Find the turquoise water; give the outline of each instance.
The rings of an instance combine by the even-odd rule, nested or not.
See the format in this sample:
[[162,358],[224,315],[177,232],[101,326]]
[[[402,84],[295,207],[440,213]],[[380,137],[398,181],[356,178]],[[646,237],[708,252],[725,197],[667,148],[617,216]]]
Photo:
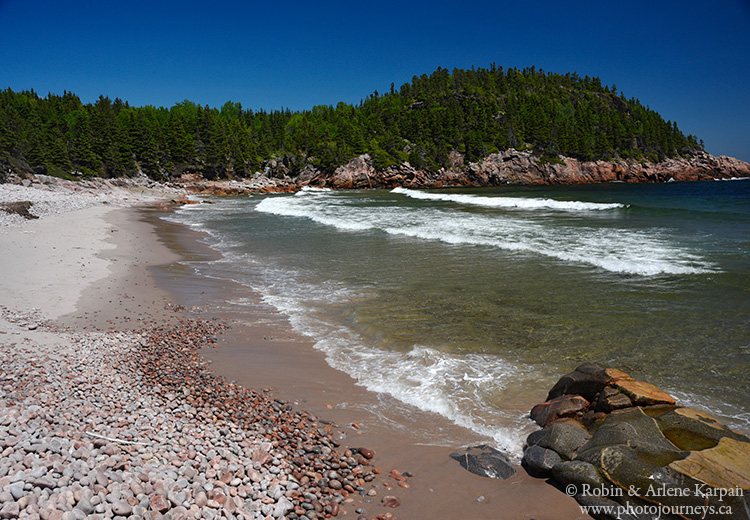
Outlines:
[[593,360],[616,366],[673,393],[683,403],[708,410],[734,426],[750,432],[750,241],[750,180],[681,183],[480,189],[331,191],[312,189],[296,193],[213,199],[214,204],[187,206],[171,218],[209,232],[210,242],[224,254],[222,259],[199,267],[201,274],[236,281],[262,294],[264,302],[279,310],[296,330],[311,337],[331,365],[372,391],[387,393],[406,404],[437,413],[518,454],[527,425],[528,404],[543,399],[558,377],[584,361]]

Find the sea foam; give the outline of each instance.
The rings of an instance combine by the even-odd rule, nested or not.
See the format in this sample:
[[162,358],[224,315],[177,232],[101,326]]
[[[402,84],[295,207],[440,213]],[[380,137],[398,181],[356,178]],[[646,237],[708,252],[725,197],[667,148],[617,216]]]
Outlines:
[[301,217],[344,231],[379,231],[393,235],[440,241],[448,244],[492,247],[507,251],[544,255],[567,263],[586,264],[617,273],[646,276],[663,275],[686,275],[713,272],[714,267],[699,256],[673,242],[668,231],[656,228],[638,230],[567,223],[563,220],[528,218],[521,216],[466,212],[443,207],[421,207],[393,204],[375,206],[336,196],[296,197],[265,198],[256,207],[257,211],[286,216]]
[[601,203],[577,201],[563,201],[546,198],[494,196],[482,196],[466,194],[437,193],[433,192],[413,190],[400,187],[392,189],[392,193],[401,194],[414,199],[442,201],[493,208],[502,208],[532,210],[539,209],[544,209],[564,211],[597,211],[617,209],[627,207],[620,203]]

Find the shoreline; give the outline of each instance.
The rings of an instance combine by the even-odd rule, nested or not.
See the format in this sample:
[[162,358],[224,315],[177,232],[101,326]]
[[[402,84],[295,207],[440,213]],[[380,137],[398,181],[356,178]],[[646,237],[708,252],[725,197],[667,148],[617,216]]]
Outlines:
[[[531,477],[516,463],[517,474],[505,481],[476,476],[463,469],[449,455],[466,447],[486,442],[475,433],[455,425],[445,418],[403,404],[390,397],[373,393],[356,384],[350,376],[331,367],[326,363],[323,353],[315,349],[313,340],[298,334],[289,326],[279,327],[279,312],[263,304],[255,304],[252,311],[231,312],[227,309],[202,309],[202,313],[229,323],[231,327],[217,338],[217,345],[200,351],[214,373],[252,388],[272,389],[275,394],[325,421],[336,423],[335,434],[346,437],[343,443],[361,444],[375,450],[377,463],[386,473],[392,469],[412,473],[411,488],[400,496],[401,506],[392,513],[410,518],[532,518],[539,520],[590,518],[581,514],[577,502],[541,479]],[[259,300],[261,296],[234,282],[205,278],[163,265],[154,272],[157,284],[164,288],[178,280],[180,285],[173,294],[180,305],[201,307],[206,302],[237,297]],[[201,241],[202,233],[159,219],[148,219],[157,229],[158,236],[165,229],[170,236],[170,242],[185,245],[186,241],[196,241],[204,260],[219,254]],[[419,431],[426,423],[444,433],[446,438],[464,440],[463,444],[453,446],[424,444]],[[398,413],[396,424],[391,417],[384,423],[377,410],[381,405]],[[189,284],[197,284],[200,290],[190,289]],[[182,236],[176,241],[173,232]]]
[[[78,482],[52,470],[41,476],[55,482],[45,489],[37,475],[14,463],[14,474],[0,477],[0,488],[12,494],[10,502],[3,497],[3,508],[18,504],[20,516],[71,519],[85,508],[92,516],[109,517],[115,508],[130,515],[157,518],[172,507],[185,516],[196,512],[188,497],[198,498],[201,475],[209,485],[217,470],[208,466],[187,481],[185,500],[154,506],[153,497],[180,494],[174,484],[181,479],[164,480],[169,464],[160,468],[157,477],[149,477],[152,493],[129,492],[115,480],[106,480],[106,491],[120,490],[102,497],[85,491],[88,483],[125,469],[117,457],[126,456],[121,443],[143,443],[142,432],[126,427],[126,438],[116,438],[126,424],[117,429],[101,428],[89,436],[80,429],[47,429],[33,412],[40,406],[50,418],[64,412],[75,421],[104,420],[89,403],[82,409],[80,401],[55,403],[34,381],[38,358],[67,367],[77,366],[100,393],[99,383],[115,384],[118,392],[107,405],[121,411],[127,400],[148,401],[150,409],[170,406],[176,396],[153,394],[153,389],[132,385],[135,372],[125,373],[107,356],[134,352],[127,347],[145,328],[180,324],[181,315],[206,317],[199,304],[207,299],[206,292],[228,289],[218,281],[202,279],[177,261],[187,253],[210,259],[212,251],[198,240],[198,233],[160,220],[161,227],[145,216],[158,210],[129,208],[113,211],[96,205],[96,209],[44,217],[35,237],[58,236],[63,229],[80,230],[76,218],[89,223],[101,233],[86,236],[90,247],[84,250],[68,237],[67,247],[57,251],[60,269],[40,288],[32,272],[13,280],[35,297],[23,299],[20,291],[4,293],[0,340],[4,354],[13,357],[13,370],[29,373],[29,391],[25,394],[4,384],[0,403],[0,428],[18,443],[13,447],[5,440],[3,456],[34,448],[25,430],[13,427],[3,417],[20,417],[53,447],[58,441],[87,453],[98,474]],[[219,336],[219,346],[199,351],[211,364],[211,373],[240,381],[250,388],[275,387],[273,399],[295,400],[294,410],[310,410],[346,447],[368,446],[376,451],[374,463],[384,475],[374,478],[374,494],[344,498],[338,515],[350,518],[400,517],[419,518],[458,516],[477,518],[584,518],[576,502],[546,483],[522,472],[505,482],[469,474],[447,456],[452,449],[407,442],[384,425],[381,430],[367,426],[373,420],[368,411],[355,405],[338,406],[355,396],[363,402],[375,397],[352,383],[348,376],[329,367],[308,340],[295,337],[290,330],[269,330],[257,325],[246,326],[230,320],[233,328]],[[7,257],[22,262],[46,260],[46,252],[5,238]],[[72,286],[65,286],[77,254],[87,262],[100,261],[97,272],[85,270]],[[79,353],[81,344],[94,351],[106,375],[93,376],[96,371]],[[410,490],[398,487],[395,480],[386,476],[391,469],[412,473]],[[291,359],[304,360],[291,375],[288,360],[278,358],[280,343],[290,347]],[[141,456],[149,450],[138,448],[138,455],[132,455],[133,470],[154,469]],[[150,441],[164,442],[157,422],[150,427]],[[386,509],[380,500],[394,495],[401,507]],[[246,364],[233,363],[238,349],[252,360]],[[171,466],[187,469],[182,451]],[[39,456],[56,458],[60,453],[36,449]],[[197,438],[190,441],[207,453],[212,450]],[[235,474],[244,486],[251,484],[248,475]],[[129,421],[138,421],[139,413],[130,407]],[[124,481],[132,488],[135,473],[131,472]],[[57,501],[56,507],[42,500],[51,496]],[[103,460],[115,463],[111,468],[100,467]],[[199,307],[184,311],[182,302]],[[23,237],[31,228],[24,226],[19,233]],[[273,460],[285,461],[284,451]],[[179,281],[179,291],[168,291]],[[12,488],[22,480],[24,489]],[[234,376],[231,366],[243,373]],[[30,307],[40,311],[29,316]],[[132,396],[136,387],[142,394]]]

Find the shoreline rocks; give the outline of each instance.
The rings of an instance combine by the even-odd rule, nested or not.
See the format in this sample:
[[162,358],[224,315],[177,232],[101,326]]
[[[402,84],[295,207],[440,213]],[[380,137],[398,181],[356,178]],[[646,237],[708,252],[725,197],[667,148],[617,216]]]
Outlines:
[[531,152],[509,149],[500,153],[490,154],[479,162],[465,164],[461,154],[452,151],[451,167],[432,171],[416,169],[407,162],[379,170],[375,168],[372,158],[367,154],[353,158],[330,173],[323,172],[308,163],[297,176],[286,167],[277,166],[274,170],[270,165],[250,179],[222,181],[208,181],[195,177],[180,181],[191,193],[238,194],[296,191],[305,186],[323,187],[333,189],[391,189],[396,187],[417,188],[435,188],[455,186],[485,187],[489,186],[516,185],[577,184],[612,182],[660,182],[702,180],[750,177],[750,163],[726,156],[715,156],[702,152],[686,157],[665,159],[657,163],[629,160],[611,161],[582,161],[568,157],[561,157],[554,162],[542,160]]
[[552,478],[553,482],[583,505],[612,507],[609,513],[600,512],[595,518],[612,519],[628,510],[631,518],[652,518],[656,510],[662,519],[705,518],[706,511],[722,512],[718,518],[747,519],[750,514],[750,439],[730,429],[706,413],[677,405],[673,397],[651,384],[635,380],[626,373],[594,363],[584,363],[558,381],[550,391],[546,401],[532,408],[531,416],[543,429],[528,435],[522,463],[530,474],[542,478]]
[[491,154],[478,162],[465,164],[463,156],[454,150],[451,154],[451,166],[434,171],[418,169],[406,162],[378,170],[368,153],[355,157],[331,172],[321,171],[304,159],[291,155],[267,161],[264,169],[247,178],[233,178],[233,172],[227,171],[228,180],[207,180],[198,172],[177,170],[165,185],[144,177],[110,179],[90,178],[74,182],[45,175],[28,174],[25,179],[12,174],[5,181],[9,183],[38,186],[81,193],[129,193],[133,195],[173,193],[184,202],[186,194],[207,195],[241,195],[261,193],[296,192],[306,186],[334,189],[388,189],[403,187],[415,189],[465,186],[480,187],[511,185],[579,184],[613,182],[653,182],[688,181],[750,177],[750,163],[726,156],[713,156],[702,151],[689,157],[669,158],[656,163],[631,160],[607,161],[585,161],[561,156],[552,162],[539,158],[529,151],[511,149]]

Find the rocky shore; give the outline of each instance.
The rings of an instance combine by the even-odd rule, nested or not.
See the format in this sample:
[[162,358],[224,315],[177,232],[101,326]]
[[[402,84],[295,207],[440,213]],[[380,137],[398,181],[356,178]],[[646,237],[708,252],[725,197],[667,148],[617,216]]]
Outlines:
[[[92,178],[73,181],[28,173],[23,177],[10,173],[5,180],[7,185],[35,186],[101,200],[119,199],[126,202],[132,198],[170,194],[175,202],[186,202],[188,194],[219,195],[234,195],[297,191],[306,186],[340,189],[391,189],[395,187],[430,188],[468,186],[479,187],[515,185],[577,184],[611,182],[655,182],[688,181],[750,177],[750,163],[726,156],[714,156],[703,152],[687,157],[671,158],[656,162],[628,160],[612,161],[585,161],[561,156],[552,161],[538,157],[529,151],[511,150],[490,154],[481,161],[465,164],[463,156],[455,151],[451,153],[451,167],[433,171],[415,168],[407,162],[377,170],[372,159],[368,154],[353,158],[330,174],[291,154],[266,161],[264,169],[247,178],[234,178],[232,172],[225,172],[228,178],[224,180],[206,180],[198,173],[178,169],[163,184],[141,175],[131,178],[102,179]],[[4,201],[0,197],[0,211]]]
[[26,220],[102,205],[121,207],[128,207],[141,203],[183,203],[188,200],[186,191],[180,187],[161,184],[142,176],[132,178],[112,179],[93,178],[77,181],[72,181],[50,176],[31,174],[24,178],[12,176],[6,183],[0,183],[0,228],[8,226],[18,226]]
[[400,186],[411,188],[431,188],[455,186],[473,186],[478,187],[514,185],[576,184],[610,182],[664,182],[737,178],[750,176],[750,164],[730,157],[698,153],[690,157],[668,159],[658,162],[622,161],[581,161],[575,158],[561,157],[552,162],[536,156],[531,152],[509,149],[501,153],[490,154],[480,162],[464,164],[464,158],[457,152],[451,153],[451,168],[432,171],[417,169],[407,163],[378,170],[369,154],[356,157],[330,174],[322,172],[309,163],[299,172],[292,167],[299,160],[292,156],[267,161],[265,169],[250,179],[238,179],[227,181],[207,181],[195,175],[182,176],[177,182],[191,193],[228,194],[242,194],[264,192],[295,191],[305,186],[311,186],[335,189],[365,189],[380,188],[389,189]]
[[531,418],[544,429],[529,434],[522,461],[530,473],[543,478],[550,478],[582,505],[591,507],[592,516],[599,519],[692,519],[715,518],[745,520],[750,518],[750,438],[732,430],[706,413],[677,405],[673,397],[651,384],[636,380],[624,372],[595,363],[585,363],[563,376],[550,391],[547,400],[531,409]]
[[[178,318],[175,323],[132,332],[85,333],[61,330],[33,315],[21,315],[2,307],[4,341],[0,354],[0,513],[0,518],[82,519],[87,518],[229,518],[242,519],[289,518],[331,518],[355,509],[353,496],[379,499],[379,518],[391,518],[389,511],[400,503],[386,489],[392,486],[408,487],[405,477],[397,473],[382,477],[370,463],[375,453],[365,448],[341,448],[335,440],[336,429],[266,393],[250,390],[212,375],[196,351],[209,344],[224,327],[218,322]],[[68,341],[46,343],[33,338],[52,332]]]
[[[218,321],[197,318],[178,306],[150,310],[148,324],[123,328],[108,320],[92,330],[67,327],[48,318],[60,316],[59,297],[75,302],[82,285],[71,291],[65,277],[86,285],[106,273],[106,269],[85,267],[94,260],[80,255],[100,253],[111,233],[127,231],[88,221],[101,218],[101,207],[126,207],[141,203],[170,205],[191,202],[184,189],[157,184],[145,179],[71,181],[35,176],[17,184],[0,184],[0,237],[5,241],[2,262],[5,277],[0,306],[0,518],[60,519],[105,518],[236,519],[309,518],[394,518],[409,477],[394,470],[382,475],[373,465],[375,452],[362,446],[340,446],[346,435],[336,424],[320,420],[265,391],[254,391],[213,374],[197,350],[211,346],[226,327]],[[45,308],[19,311],[17,297],[24,288],[32,294],[43,292],[48,296],[22,300]],[[128,295],[113,295],[122,324],[130,322]],[[32,270],[46,261],[56,264],[57,279]],[[49,242],[56,222],[65,222],[66,232]],[[74,226],[72,243],[66,226]],[[103,228],[90,235],[87,227]]]

